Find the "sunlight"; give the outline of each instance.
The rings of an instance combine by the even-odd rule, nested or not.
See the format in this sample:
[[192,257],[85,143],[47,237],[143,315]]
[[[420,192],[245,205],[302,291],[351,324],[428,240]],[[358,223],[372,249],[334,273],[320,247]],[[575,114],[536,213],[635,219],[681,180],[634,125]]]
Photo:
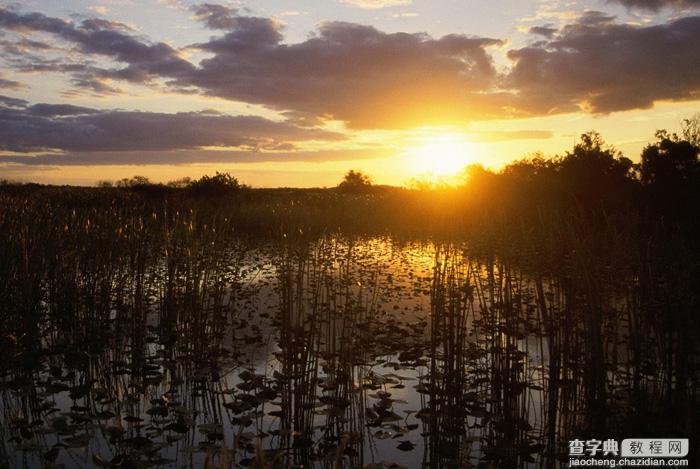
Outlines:
[[405,154],[408,160],[409,171],[415,174],[435,178],[444,178],[458,175],[466,166],[475,162],[475,153],[473,145],[458,134],[443,134],[425,137],[415,146],[406,150]]

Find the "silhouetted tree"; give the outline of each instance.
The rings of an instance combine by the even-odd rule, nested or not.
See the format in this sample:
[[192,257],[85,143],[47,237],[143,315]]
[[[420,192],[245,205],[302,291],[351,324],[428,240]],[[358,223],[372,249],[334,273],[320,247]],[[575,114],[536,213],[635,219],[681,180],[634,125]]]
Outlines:
[[524,207],[545,204],[549,205],[560,200],[563,196],[558,174],[560,159],[548,159],[537,153],[534,157],[516,161],[506,166],[499,174],[499,178],[496,184],[491,182],[490,186],[497,186],[505,201],[499,203],[508,204],[513,208],[520,206]]
[[181,189],[188,187],[192,182],[192,179],[189,177],[183,177],[178,179],[167,182],[167,186],[172,188]]
[[695,115],[690,118],[683,120],[681,125],[682,133],[683,138],[695,146],[700,148],[700,113],[696,113]]
[[698,159],[699,147],[686,139],[681,139],[675,134],[669,134],[666,130],[661,130],[656,133],[657,142],[649,145],[643,150],[639,167],[640,177],[643,184],[661,186],[677,184],[682,181],[691,180],[696,180],[700,171],[700,163]]
[[351,192],[359,192],[367,190],[373,185],[370,177],[361,171],[350,170],[345,175],[342,182],[338,186],[339,189]]
[[526,217],[534,215],[533,209],[546,207],[550,209],[557,208],[581,207],[600,213],[601,208],[607,211],[614,209],[620,210],[634,205],[638,187],[632,161],[623,156],[612,147],[606,146],[600,135],[595,132],[588,132],[581,135],[580,140],[571,151],[560,157],[546,158],[539,154],[507,165],[488,186],[495,186],[498,190],[492,190],[494,200],[501,205],[519,213]]
[[663,130],[656,133],[657,141],[649,145],[643,150],[639,167],[640,180],[644,186],[648,205],[659,215],[694,231],[698,223],[697,218],[700,213],[700,162],[698,158],[700,149],[691,142]]
[[137,175],[130,178],[124,178],[116,181],[115,186],[119,188],[126,189],[132,192],[138,193],[144,196],[159,198],[167,194],[168,190],[163,184],[151,182],[148,178],[144,176]]
[[601,204],[607,208],[629,204],[635,196],[636,179],[633,162],[612,147],[606,146],[599,133],[592,131],[581,135],[579,143],[558,162],[558,172],[561,186],[579,202],[588,207],[597,206]]
[[130,178],[123,178],[116,182],[116,187],[129,188],[134,188],[147,186],[152,185],[151,181],[145,176],[136,175]]
[[215,176],[204,175],[200,179],[190,182],[186,189],[192,194],[200,196],[217,196],[235,193],[236,192],[243,188],[238,179],[228,173],[221,173],[217,172]]
[[434,190],[436,186],[432,180],[427,178],[415,177],[417,178],[411,178],[406,185],[410,189],[422,192]]
[[[497,202],[495,199],[497,195],[495,190],[498,185],[496,182],[501,176],[485,168],[480,164],[473,164],[466,167],[459,176],[463,190],[467,193],[467,196],[471,202],[480,204]],[[497,192],[502,193],[502,191]]]

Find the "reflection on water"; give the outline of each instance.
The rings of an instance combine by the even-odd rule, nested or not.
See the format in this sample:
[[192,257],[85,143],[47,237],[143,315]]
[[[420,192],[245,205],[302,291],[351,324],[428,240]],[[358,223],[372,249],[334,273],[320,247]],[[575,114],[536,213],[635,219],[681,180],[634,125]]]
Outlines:
[[147,246],[106,260],[73,252],[21,297],[37,299],[33,314],[6,312],[8,321],[20,321],[22,334],[5,333],[2,337],[0,456],[12,467],[402,467],[489,468],[561,467],[566,458],[566,441],[573,436],[613,437],[636,423],[629,417],[666,396],[663,373],[645,346],[633,313],[639,302],[634,283],[615,276],[595,279],[595,287],[576,278],[553,278],[523,271],[494,258],[476,258],[462,245],[450,243],[400,243],[384,238],[352,240],[330,237],[319,240],[288,239],[272,244],[214,240],[186,250],[177,244],[155,249]]

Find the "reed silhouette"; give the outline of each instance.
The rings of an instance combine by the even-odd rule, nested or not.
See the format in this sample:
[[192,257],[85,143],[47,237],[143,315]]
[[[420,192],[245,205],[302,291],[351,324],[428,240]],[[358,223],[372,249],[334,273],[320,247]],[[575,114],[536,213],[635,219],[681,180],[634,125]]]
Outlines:
[[94,188],[5,184],[0,187],[0,404],[0,460],[10,467],[306,467],[555,468],[567,465],[567,441],[576,438],[625,438],[636,435],[697,438],[700,409],[698,391],[698,204],[700,197],[698,146],[691,136],[660,132],[635,165],[590,132],[566,155],[552,159],[536,157],[511,164],[498,173],[472,166],[461,187],[417,190],[376,186],[357,171],[333,189],[250,189],[228,174],[158,186],[140,178]]

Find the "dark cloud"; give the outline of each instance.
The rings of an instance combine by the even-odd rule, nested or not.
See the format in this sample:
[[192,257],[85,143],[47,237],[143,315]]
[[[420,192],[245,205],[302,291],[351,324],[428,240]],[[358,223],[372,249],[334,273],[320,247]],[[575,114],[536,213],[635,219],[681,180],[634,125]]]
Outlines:
[[700,0],[607,0],[611,3],[617,3],[631,9],[643,9],[651,11],[658,11],[665,7],[682,8],[690,7],[695,8],[700,7]]
[[547,38],[551,38],[557,31],[557,28],[549,26],[534,26],[527,31],[532,34],[543,36]]
[[612,23],[615,21],[616,17],[612,15],[609,15],[600,11],[592,10],[588,10],[583,12],[576,22],[576,26],[580,25],[589,26],[603,25],[607,23]]
[[[122,64],[126,64],[125,68],[113,70],[102,70],[98,74],[92,69],[81,73],[91,75],[90,80],[84,76],[75,83],[79,86],[83,85],[95,89],[96,82],[111,78],[115,78],[143,83],[154,77],[177,75],[194,69],[194,65],[179,56],[179,52],[165,43],[151,43],[131,35],[129,28],[121,23],[99,19],[87,19],[78,24],[58,18],[49,17],[37,12],[23,14],[15,11],[0,7],[0,27],[7,30],[22,33],[42,32],[54,35],[61,39],[77,46],[82,53],[100,55]],[[64,64],[54,63],[57,68]]]
[[22,59],[11,63],[13,67],[20,72],[27,73],[40,73],[53,72],[74,74],[77,73],[90,73],[91,67],[84,63],[68,63],[59,59],[47,59],[31,56],[26,56]]
[[0,105],[10,107],[20,108],[25,107],[28,103],[27,101],[20,99],[10,97],[6,96],[0,95]]
[[1,72],[0,74],[0,89],[10,89],[14,90],[22,88],[26,87],[25,86],[25,85],[17,81],[6,78],[5,77]]
[[160,64],[164,61],[180,62],[185,65],[190,64],[179,58],[176,51],[165,43],[148,44],[130,35],[128,27],[120,23],[99,19],[87,19],[78,24],[65,20],[47,16],[36,12],[23,14],[0,7],[0,26],[10,31],[41,32],[50,33],[72,43],[79,45],[83,52],[108,56],[120,62],[137,64],[151,61]]
[[63,93],[67,96],[72,96],[88,93],[98,97],[121,94],[123,90],[110,84],[108,77],[104,77],[104,72],[97,70],[88,70],[74,74],[70,81],[74,85],[74,89]]
[[196,19],[206,24],[209,28],[214,29],[227,30],[234,29],[239,26],[239,21],[236,10],[222,5],[215,4],[203,3],[191,7]]
[[236,24],[225,34],[196,47],[215,54],[202,62],[196,71],[180,75],[173,81],[180,86],[193,86],[213,96],[259,104],[296,113],[300,117],[330,117],[344,121],[352,128],[384,128],[407,127],[421,124],[462,122],[471,116],[484,114],[491,103],[479,96],[484,90],[495,84],[497,74],[486,48],[502,44],[499,40],[450,35],[435,40],[426,34],[384,33],[372,27],[342,22],[325,23],[314,37],[297,44],[284,44],[277,24],[267,18],[236,17]]
[[194,164],[272,162],[309,162],[342,161],[377,158],[385,156],[388,152],[384,149],[355,150],[290,151],[286,150],[267,151],[263,152],[255,151],[223,151],[201,150],[157,151],[123,152],[92,152],[70,153],[58,155],[48,154],[43,154],[0,156],[0,164],[7,163],[31,166],[84,166],[107,165],[133,165],[144,164],[159,165],[182,164]]
[[29,114],[37,116],[50,117],[63,116],[96,114],[100,112],[99,110],[80,106],[76,106],[68,104],[50,104],[40,103],[28,107],[25,111]]
[[48,51],[54,49],[52,46],[44,42],[24,38],[17,40],[0,40],[0,50],[7,56],[23,56],[36,51]]
[[700,98],[700,17],[685,17],[662,25],[638,26],[616,23],[604,15],[587,14],[580,21],[566,26],[550,40],[527,47],[509,51],[508,56],[515,64],[505,84],[517,93],[513,106],[532,114],[547,114],[582,110],[601,113],[651,107],[658,100],[687,100]]
[[0,88],[11,89],[18,89],[24,87],[24,85],[18,81],[6,79],[0,76]]
[[139,151],[194,149],[209,146],[260,148],[276,147],[277,145],[315,139],[331,140],[340,138],[339,134],[313,129],[304,129],[286,122],[276,122],[255,116],[234,116],[195,112],[171,114],[142,112],[102,111],[74,106],[40,104],[23,108],[0,108],[0,150],[22,152],[57,150],[70,152]]
[[[209,41],[191,46],[209,55],[198,64],[187,61],[170,45],[141,38],[123,24],[96,18],[73,22],[36,13],[22,13],[0,7],[0,27],[19,36],[39,32],[55,35],[83,54],[61,55],[52,49],[50,58],[36,56],[49,45],[36,39],[5,40],[10,65],[18,71],[67,73],[74,88],[68,93],[120,94],[120,82],[162,85],[177,93],[199,93],[224,99],[262,105],[282,112],[289,120],[286,125],[310,131],[326,119],[342,120],[351,128],[410,128],[422,125],[463,124],[470,120],[581,111],[600,113],[650,107],[658,100],[688,100],[700,97],[700,17],[685,17],[665,24],[642,26],[617,23],[613,16],[589,10],[573,23],[556,29],[548,25],[531,28],[539,41],[507,53],[514,66],[499,74],[488,49],[504,45],[501,40],[452,34],[437,38],[417,33],[386,33],[372,27],[342,22],[325,22],[314,35],[299,43],[285,43],[279,24],[272,19],[241,15],[239,10],[209,3],[192,7],[195,17],[217,33]],[[68,125],[70,120],[88,120],[88,114],[49,116],[51,125]],[[142,113],[113,112],[108,116],[141,122]],[[89,114],[90,122],[102,119],[107,126],[107,113]],[[4,80],[6,88],[20,83]],[[117,65],[105,65],[105,56]]]

